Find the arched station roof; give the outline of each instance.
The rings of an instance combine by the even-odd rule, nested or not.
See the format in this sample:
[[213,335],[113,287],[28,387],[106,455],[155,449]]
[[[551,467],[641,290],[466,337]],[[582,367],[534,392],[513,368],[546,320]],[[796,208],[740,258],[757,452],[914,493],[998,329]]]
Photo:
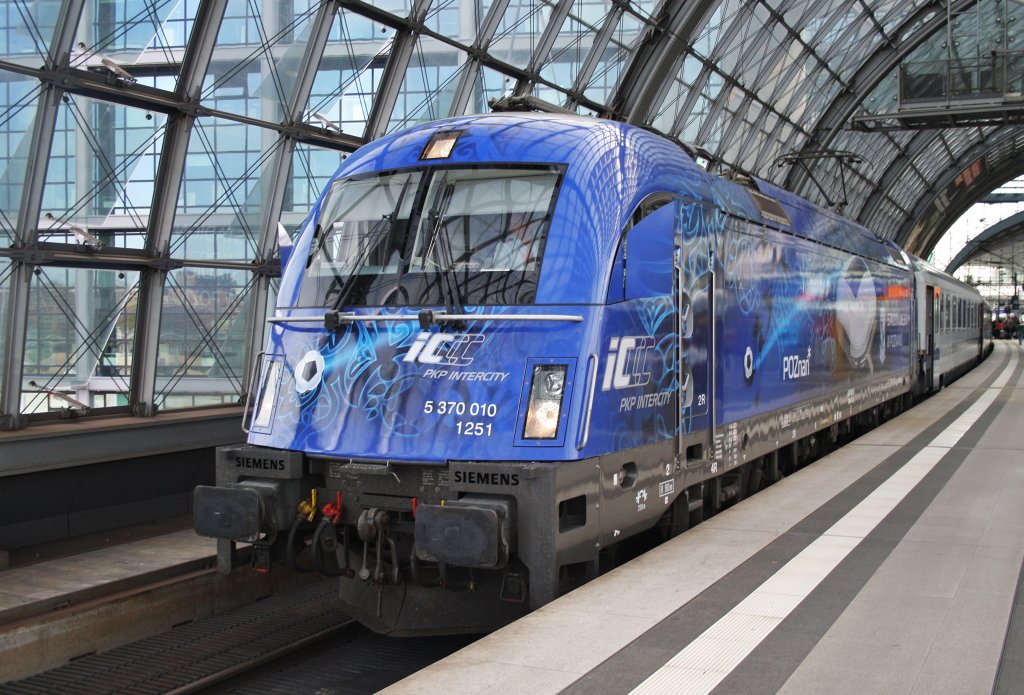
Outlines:
[[1024,268],[1024,212],[1020,212],[991,226],[966,244],[964,248],[956,255],[946,268],[946,272],[951,274],[963,266],[969,264],[982,265],[994,268],[1001,268],[1012,272],[1016,269]]
[[243,400],[275,291],[276,223],[294,230],[343,156],[369,140],[425,120],[528,104],[643,124],[705,152],[715,165],[748,171],[844,213],[918,254],[926,255],[959,210],[1024,170],[1020,124],[1022,0],[659,0],[0,0],[0,293],[0,427],[17,428],[46,415],[53,398],[78,400],[78,412],[154,412]]

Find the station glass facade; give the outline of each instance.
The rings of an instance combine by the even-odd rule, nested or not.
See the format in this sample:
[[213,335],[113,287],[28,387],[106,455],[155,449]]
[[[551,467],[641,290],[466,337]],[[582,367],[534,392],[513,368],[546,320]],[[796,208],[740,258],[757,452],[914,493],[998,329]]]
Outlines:
[[[1022,47],[1012,25],[1024,15],[1022,4],[986,0],[955,16],[932,2],[764,0],[375,0],[364,2],[300,0],[0,0],[0,398],[0,427],[15,428],[58,413],[154,412],[243,401],[275,292],[277,222],[293,233],[345,155],[373,138],[434,118],[489,111],[496,100],[526,97],[568,111],[642,123],[703,151],[721,167],[736,167],[789,187],[823,204],[844,203],[846,213],[894,239],[907,231],[921,199],[939,193],[981,143],[999,142],[1009,131],[1001,124],[957,130],[859,132],[846,127],[851,113],[885,113],[901,91],[899,64],[948,56],[955,40],[959,57],[973,56],[977,81],[987,79],[981,60],[998,40],[999,66],[1013,65]],[[812,160],[813,178],[785,154],[841,149],[859,160],[844,169],[835,159]],[[831,200],[822,190],[846,190],[843,201]]]

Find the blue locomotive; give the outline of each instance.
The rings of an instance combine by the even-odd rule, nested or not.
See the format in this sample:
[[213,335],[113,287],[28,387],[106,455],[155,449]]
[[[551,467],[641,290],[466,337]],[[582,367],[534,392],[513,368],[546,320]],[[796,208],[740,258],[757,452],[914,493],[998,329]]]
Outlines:
[[[791,470],[840,435],[904,406],[911,395],[940,387],[944,373],[967,367],[982,357],[982,300],[973,289],[938,274],[863,228],[754,177],[710,175],[676,144],[637,127],[582,117],[494,113],[427,124],[370,143],[349,157],[323,193],[292,247],[282,247],[283,276],[270,336],[254,386],[247,444],[218,451],[217,486],[196,489],[196,530],[219,539],[219,564],[233,566],[236,541],[249,542],[258,569],[284,559],[296,569],[341,576],[341,597],[358,619],[379,631],[401,634],[492,629],[595,575],[620,542],[652,529],[668,536]],[[961,352],[943,364],[934,337],[944,307],[956,297]]]

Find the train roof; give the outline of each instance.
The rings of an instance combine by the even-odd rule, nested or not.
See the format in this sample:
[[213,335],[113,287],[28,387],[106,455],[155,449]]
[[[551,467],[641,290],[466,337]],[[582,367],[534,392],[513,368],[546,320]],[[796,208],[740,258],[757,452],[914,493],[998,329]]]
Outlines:
[[[640,127],[619,122],[569,114],[511,112],[470,115],[425,123],[367,144],[352,155],[343,167],[345,175],[356,175],[365,171],[434,164],[452,164],[486,162],[524,162],[562,164],[580,163],[624,146],[661,153],[666,159],[674,159],[685,167],[699,168],[683,150],[671,141]],[[420,157],[426,142],[433,133],[458,130],[459,139],[450,156],[442,160],[425,161]]]
[[911,254],[908,254],[916,273],[925,275],[932,279],[937,285],[939,280],[943,281],[947,286],[951,285],[960,289],[969,294],[980,296],[977,288],[970,284],[960,280],[920,258]]
[[[715,176],[703,170],[679,144],[639,126],[570,114],[510,112],[462,116],[422,124],[369,143],[350,156],[337,175],[353,176],[372,171],[436,165],[470,165],[482,162],[565,165],[575,182],[572,191],[561,194],[576,199],[568,204],[600,209],[599,224],[584,226],[597,236],[594,241],[602,245],[617,244],[622,226],[642,199],[651,193],[672,192],[701,200],[730,213],[783,230],[788,233],[887,264],[908,267],[901,253],[865,228],[763,180],[746,176]],[[459,131],[458,139],[448,158],[425,161],[421,156],[432,135],[447,131]],[[578,242],[579,229],[572,233]],[[552,229],[554,240],[560,231]]]

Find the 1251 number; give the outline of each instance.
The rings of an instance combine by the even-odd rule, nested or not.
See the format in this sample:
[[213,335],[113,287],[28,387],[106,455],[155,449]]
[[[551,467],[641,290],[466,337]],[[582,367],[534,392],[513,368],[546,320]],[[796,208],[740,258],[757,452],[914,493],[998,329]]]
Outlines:
[[486,422],[460,421],[456,423],[457,425],[457,431],[459,435],[472,436],[491,436],[492,432],[492,423]]

